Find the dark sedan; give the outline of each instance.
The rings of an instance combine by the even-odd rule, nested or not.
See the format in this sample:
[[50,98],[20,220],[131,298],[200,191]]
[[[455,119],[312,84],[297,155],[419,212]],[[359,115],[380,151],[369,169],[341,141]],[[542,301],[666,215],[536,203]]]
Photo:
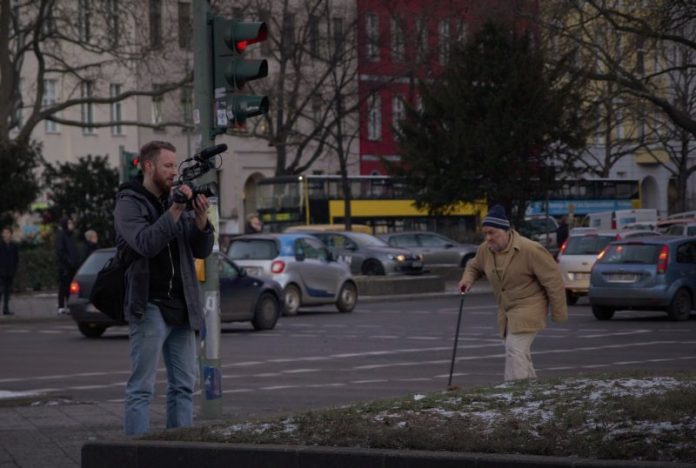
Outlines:
[[[283,308],[282,291],[277,282],[248,275],[223,254],[213,253],[218,260],[219,272],[221,322],[230,322],[250,321],[255,330],[268,330],[274,328]],[[109,326],[124,325],[124,323],[118,323],[96,309],[89,301],[89,295],[94,281],[99,270],[115,254],[115,248],[95,250],[85,261],[76,274],[71,284],[71,295],[68,304],[71,316],[84,336],[94,338],[100,337]]]
[[423,262],[421,256],[404,249],[391,247],[383,240],[368,234],[357,232],[336,232],[312,230],[309,228],[305,231],[321,240],[329,249],[337,260],[344,262],[349,265],[353,275],[384,275],[407,274],[423,274]]
[[467,262],[475,256],[478,246],[474,244],[462,244],[439,234],[434,232],[422,231],[406,231],[402,232],[395,232],[378,236],[393,247],[406,249],[417,255],[421,255],[423,260],[428,266],[437,265],[453,265],[461,267],[465,267]]

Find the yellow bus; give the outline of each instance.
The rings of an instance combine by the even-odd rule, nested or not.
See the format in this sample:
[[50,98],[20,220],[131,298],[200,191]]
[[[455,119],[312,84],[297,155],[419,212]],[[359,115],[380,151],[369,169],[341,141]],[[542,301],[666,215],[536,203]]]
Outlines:
[[[474,231],[480,218],[487,210],[485,202],[461,203],[446,215],[431,214],[427,210],[417,208],[413,199],[408,196],[404,182],[400,179],[387,176],[348,176],[351,189],[351,223],[370,226],[374,233],[408,230],[429,230],[445,233]],[[337,175],[303,175],[274,177],[261,180],[257,183],[257,210],[264,224],[273,232],[282,232],[288,227],[296,225],[341,224],[345,223],[345,199],[341,177]]]

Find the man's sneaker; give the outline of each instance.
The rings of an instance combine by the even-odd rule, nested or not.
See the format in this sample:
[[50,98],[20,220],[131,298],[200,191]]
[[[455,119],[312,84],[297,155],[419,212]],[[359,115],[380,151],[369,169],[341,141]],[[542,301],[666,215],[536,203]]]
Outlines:
[[62,315],[69,314],[70,312],[68,308],[64,307],[62,308],[58,308],[58,315]]

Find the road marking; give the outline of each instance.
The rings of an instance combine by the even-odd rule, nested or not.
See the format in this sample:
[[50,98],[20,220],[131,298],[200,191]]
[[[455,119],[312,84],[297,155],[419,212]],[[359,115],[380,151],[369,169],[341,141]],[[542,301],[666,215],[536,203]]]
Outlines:
[[589,335],[578,335],[578,338],[602,338],[616,336],[625,336],[642,334],[654,332],[646,329],[638,329],[640,330],[635,330],[619,332],[599,334]]

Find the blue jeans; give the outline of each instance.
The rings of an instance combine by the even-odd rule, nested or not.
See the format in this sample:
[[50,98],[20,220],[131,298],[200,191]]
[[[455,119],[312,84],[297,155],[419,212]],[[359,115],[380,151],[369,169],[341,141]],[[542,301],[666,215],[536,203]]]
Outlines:
[[129,325],[129,338],[132,372],[126,386],[124,429],[126,435],[139,436],[149,431],[149,409],[154,394],[156,374],[161,355],[163,355],[167,373],[166,428],[191,426],[193,417],[193,404],[192,397],[196,380],[196,341],[194,332],[189,326],[179,327],[168,326],[164,321],[158,307],[148,302],[144,317],[137,322],[131,321]]

